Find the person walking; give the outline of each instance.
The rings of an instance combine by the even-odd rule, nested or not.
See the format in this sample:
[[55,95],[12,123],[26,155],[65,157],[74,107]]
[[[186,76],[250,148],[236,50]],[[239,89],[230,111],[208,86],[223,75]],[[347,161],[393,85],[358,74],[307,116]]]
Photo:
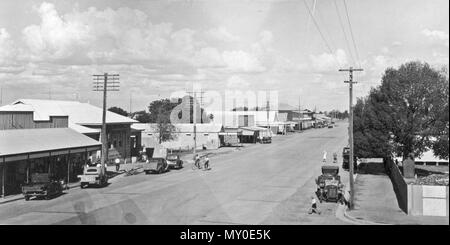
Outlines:
[[326,162],[327,157],[327,153],[325,150],[323,153],[323,162]]
[[194,159],[195,163],[195,165],[198,169],[202,168],[200,166],[200,158],[198,154],[196,154]]
[[321,213],[321,212],[318,207],[317,204],[317,202],[314,196],[311,196],[311,207],[308,212],[308,214],[316,213],[320,215]]
[[337,154],[335,151],[333,154],[333,163],[337,163]]
[[209,164],[209,160],[208,156],[205,156],[204,170],[209,170],[210,169]]

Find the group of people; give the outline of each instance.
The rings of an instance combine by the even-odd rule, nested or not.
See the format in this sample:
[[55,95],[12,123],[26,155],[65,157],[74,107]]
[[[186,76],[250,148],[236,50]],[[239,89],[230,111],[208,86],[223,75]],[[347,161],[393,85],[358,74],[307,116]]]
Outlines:
[[200,169],[201,169],[200,162],[203,157],[204,160],[204,170],[208,170],[210,169],[209,160],[208,156],[206,155],[202,157],[201,157],[197,154],[196,154],[194,159],[195,163],[194,163],[197,168]]
[[[333,154],[333,163],[337,163],[337,154],[335,151]],[[323,153],[323,158],[322,162],[326,162],[327,157],[327,153],[325,150]]]

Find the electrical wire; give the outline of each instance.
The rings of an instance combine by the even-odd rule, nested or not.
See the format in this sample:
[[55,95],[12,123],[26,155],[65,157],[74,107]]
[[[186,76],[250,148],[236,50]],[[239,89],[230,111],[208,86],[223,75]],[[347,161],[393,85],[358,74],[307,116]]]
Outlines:
[[353,33],[352,27],[350,19],[346,2],[346,0],[343,0],[345,8],[347,19],[349,26],[351,36],[353,44],[355,51],[355,52],[359,67],[361,67],[361,65],[359,57],[358,51],[355,40]]

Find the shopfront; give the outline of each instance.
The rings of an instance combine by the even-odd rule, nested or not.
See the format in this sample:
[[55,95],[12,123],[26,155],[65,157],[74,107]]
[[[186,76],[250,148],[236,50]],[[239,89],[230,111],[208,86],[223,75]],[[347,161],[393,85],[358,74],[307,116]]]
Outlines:
[[[83,170],[83,166],[91,156],[95,156],[101,148],[101,143],[67,128],[61,129],[35,129],[13,130],[4,130],[0,131],[0,148],[0,192],[1,196],[21,193],[21,185],[29,182],[33,173],[48,173],[53,177],[57,179],[72,182],[78,181],[77,175],[81,174]],[[21,139],[15,138],[21,136],[26,137]]]

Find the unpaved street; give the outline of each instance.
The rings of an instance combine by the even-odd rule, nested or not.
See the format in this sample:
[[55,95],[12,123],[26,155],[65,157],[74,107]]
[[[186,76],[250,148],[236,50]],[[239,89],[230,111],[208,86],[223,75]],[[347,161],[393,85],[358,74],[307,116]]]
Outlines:
[[[324,149],[328,154],[328,163],[331,164],[333,151],[338,153],[340,166],[342,149],[347,143],[347,123],[340,123],[338,127],[317,129],[313,129],[300,133],[274,137],[271,145],[263,144],[251,145],[240,150],[211,157],[212,171],[192,170],[190,164],[185,164],[185,168],[168,172],[160,175],[148,175],[142,174],[126,177],[117,177],[107,188],[75,189],[68,191],[65,195],[49,200],[17,201],[0,205],[0,224],[7,224],[346,224],[335,217],[336,203],[320,204],[323,215],[307,215],[311,196],[315,194],[315,179],[319,174]],[[348,173],[341,170],[341,178],[347,185]]]

